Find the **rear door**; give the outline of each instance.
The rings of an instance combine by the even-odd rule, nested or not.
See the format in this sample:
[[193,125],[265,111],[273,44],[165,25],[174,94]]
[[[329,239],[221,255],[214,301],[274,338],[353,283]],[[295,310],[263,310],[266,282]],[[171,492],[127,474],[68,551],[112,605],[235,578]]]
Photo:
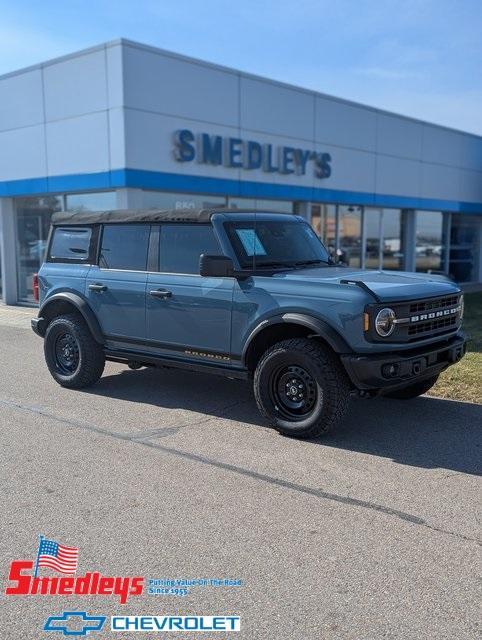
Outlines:
[[103,332],[110,346],[124,347],[141,343],[146,338],[145,307],[145,297],[147,278],[147,263],[150,229],[150,224],[104,224],[101,233],[98,265],[92,266],[87,276],[86,289],[86,296],[100,323]]
[[159,228],[158,253],[157,259],[158,271],[149,273],[148,278],[146,296],[147,338],[153,348],[169,355],[178,355],[196,359],[228,362],[230,358],[232,300],[234,285],[234,278],[212,278],[199,276],[199,258],[202,253],[221,255],[221,249],[210,224],[163,223]]

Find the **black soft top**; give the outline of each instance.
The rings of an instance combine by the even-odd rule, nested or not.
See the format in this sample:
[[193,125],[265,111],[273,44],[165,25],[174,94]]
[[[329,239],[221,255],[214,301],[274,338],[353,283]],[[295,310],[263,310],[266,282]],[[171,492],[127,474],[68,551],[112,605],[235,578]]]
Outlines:
[[[53,225],[77,225],[107,223],[128,223],[135,222],[139,223],[166,222],[208,223],[214,213],[232,214],[252,214],[257,213],[252,209],[222,208],[199,208],[197,209],[172,209],[168,210],[154,209],[142,209],[95,211],[73,210],[54,213],[51,221]],[[282,212],[264,211],[258,213],[278,213],[287,214]]]

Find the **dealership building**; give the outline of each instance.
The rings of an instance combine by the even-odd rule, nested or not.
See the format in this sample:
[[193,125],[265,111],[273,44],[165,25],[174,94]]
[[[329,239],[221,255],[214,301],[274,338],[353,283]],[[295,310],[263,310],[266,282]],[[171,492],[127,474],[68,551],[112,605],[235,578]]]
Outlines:
[[295,212],[307,218],[333,254],[347,264],[358,267],[444,273],[464,284],[482,282],[482,137],[409,118],[125,40],[117,40],[0,77],[0,292],[5,304],[32,302],[32,277],[41,263],[53,211],[101,210],[119,208],[179,208],[205,206],[226,206]]

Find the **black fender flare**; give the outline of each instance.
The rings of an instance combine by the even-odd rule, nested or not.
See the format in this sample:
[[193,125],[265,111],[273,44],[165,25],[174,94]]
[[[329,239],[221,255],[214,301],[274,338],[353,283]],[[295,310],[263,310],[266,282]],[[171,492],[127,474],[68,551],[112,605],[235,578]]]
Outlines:
[[287,323],[300,325],[306,327],[312,331],[314,335],[319,336],[325,340],[335,353],[339,353],[348,354],[354,352],[344,339],[330,324],[325,321],[307,314],[292,312],[288,312],[283,314],[272,316],[260,322],[250,333],[243,348],[242,359],[243,364],[246,365],[246,357],[253,340],[258,334],[269,326]]
[[[99,344],[105,344],[105,339],[98,321],[93,311],[87,301],[79,295],[71,292],[66,291],[54,294],[46,299],[40,308],[38,316],[43,319],[49,307],[56,302],[62,301],[67,302],[74,306],[80,314],[81,314],[94,338]],[[45,332],[46,326],[40,328]]]

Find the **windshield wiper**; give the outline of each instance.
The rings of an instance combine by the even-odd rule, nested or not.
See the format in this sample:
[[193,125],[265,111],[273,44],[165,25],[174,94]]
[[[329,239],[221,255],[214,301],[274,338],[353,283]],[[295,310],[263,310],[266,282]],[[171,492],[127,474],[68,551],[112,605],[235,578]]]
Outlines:
[[281,267],[285,269],[290,269],[294,268],[295,264],[293,263],[289,263],[278,261],[267,261],[269,262],[256,263],[256,269],[266,267]]
[[306,266],[314,264],[325,264],[329,265],[330,263],[325,260],[318,259],[314,260],[298,261],[292,264],[294,264],[294,266]]

